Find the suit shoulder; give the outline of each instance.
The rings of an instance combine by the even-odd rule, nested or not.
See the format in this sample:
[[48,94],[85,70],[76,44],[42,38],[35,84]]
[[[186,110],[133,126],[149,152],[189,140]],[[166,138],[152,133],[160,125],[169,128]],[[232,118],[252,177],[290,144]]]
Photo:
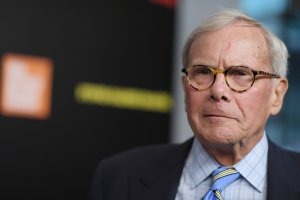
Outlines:
[[152,168],[156,168],[166,163],[171,161],[176,163],[176,160],[180,161],[185,158],[191,146],[192,140],[188,140],[188,141],[182,144],[164,144],[147,146],[135,148],[115,155],[102,160],[100,164],[105,171],[109,171],[113,172],[117,171],[122,172],[126,171],[128,172],[133,171],[138,172],[136,171]]
[[300,153],[298,152],[293,151],[289,151],[287,152],[291,155],[290,156],[292,159],[296,164],[296,165],[300,167]]
[[170,144],[156,145],[136,148],[101,160],[94,175],[90,195],[94,199],[109,199],[108,196],[113,195],[113,197],[117,190],[120,194],[120,188],[123,189],[123,195],[126,194],[129,180],[135,179],[139,177],[143,177],[151,181],[153,177],[162,177],[170,171],[180,172],[184,164],[187,155],[190,149],[192,143],[192,139],[182,144]]
[[162,160],[166,157],[173,156],[176,151],[180,151],[180,147],[183,145],[177,144],[158,144],[160,145],[155,145],[139,147],[119,153],[103,160],[103,162],[114,164],[115,163],[121,163],[124,165],[130,165],[134,164],[135,165],[139,163],[155,162],[156,161]]
[[273,156],[272,161],[273,161],[272,164],[276,159],[276,162],[281,161],[290,162],[290,164],[294,164],[298,167],[300,167],[300,153],[298,152],[293,151],[282,147],[272,142],[270,142],[269,145],[269,150]]

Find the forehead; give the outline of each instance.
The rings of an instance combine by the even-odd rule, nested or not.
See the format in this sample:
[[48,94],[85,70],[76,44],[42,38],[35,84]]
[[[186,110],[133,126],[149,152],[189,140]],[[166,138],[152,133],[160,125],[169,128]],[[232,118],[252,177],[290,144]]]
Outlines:
[[219,64],[221,58],[224,61],[231,62],[227,64],[244,64],[242,63],[230,63],[233,62],[241,62],[243,59],[248,61],[250,59],[253,63],[256,59],[257,62],[262,62],[269,65],[268,47],[266,39],[264,34],[260,28],[252,26],[243,22],[237,22],[215,31],[206,32],[201,34],[196,37],[192,43],[190,48],[188,60],[191,61],[194,59],[206,59],[213,60]]

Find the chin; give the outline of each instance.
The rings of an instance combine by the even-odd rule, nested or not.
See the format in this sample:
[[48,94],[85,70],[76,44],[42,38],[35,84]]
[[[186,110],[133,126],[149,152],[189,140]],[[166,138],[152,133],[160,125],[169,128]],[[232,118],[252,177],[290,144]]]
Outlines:
[[206,134],[202,134],[197,137],[201,140],[205,140],[202,142],[204,142],[208,144],[223,145],[232,145],[236,144],[239,140],[239,139],[235,133],[234,135],[232,131],[228,132],[230,131],[221,130],[223,131],[207,131],[207,133]]

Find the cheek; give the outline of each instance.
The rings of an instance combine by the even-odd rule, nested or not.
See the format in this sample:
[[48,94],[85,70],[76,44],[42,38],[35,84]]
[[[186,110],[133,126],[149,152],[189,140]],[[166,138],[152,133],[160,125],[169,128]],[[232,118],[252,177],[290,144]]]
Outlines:
[[199,91],[188,91],[185,96],[186,110],[190,113],[196,112],[202,109],[200,108],[204,106],[202,105],[205,105],[204,99],[204,95],[199,93],[202,93]]
[[[270,94],[266,88],[257,88],[253,87],[253,90],[249,91],[249,93],[242,94],[238,99],[237,104],[243,115],[245,120],[249,126],[252,126],[256,124],[261,124],[265,122],[269,116],[270,110],[269,104]],[[267,84],[266,87],[268,87]]]

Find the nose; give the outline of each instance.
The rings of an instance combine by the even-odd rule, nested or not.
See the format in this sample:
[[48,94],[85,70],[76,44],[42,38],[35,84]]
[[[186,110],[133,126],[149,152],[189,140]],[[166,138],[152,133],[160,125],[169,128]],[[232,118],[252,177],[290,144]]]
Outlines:
[[211,99],[218,102],[220,101],[224,101],[229,102],[230,100],[230,89],[227,84],[226,81],[225,74],[223,73],[220,73],[216,74],[216,77],[213,84],[210,88],[211,95],[210,96]]

